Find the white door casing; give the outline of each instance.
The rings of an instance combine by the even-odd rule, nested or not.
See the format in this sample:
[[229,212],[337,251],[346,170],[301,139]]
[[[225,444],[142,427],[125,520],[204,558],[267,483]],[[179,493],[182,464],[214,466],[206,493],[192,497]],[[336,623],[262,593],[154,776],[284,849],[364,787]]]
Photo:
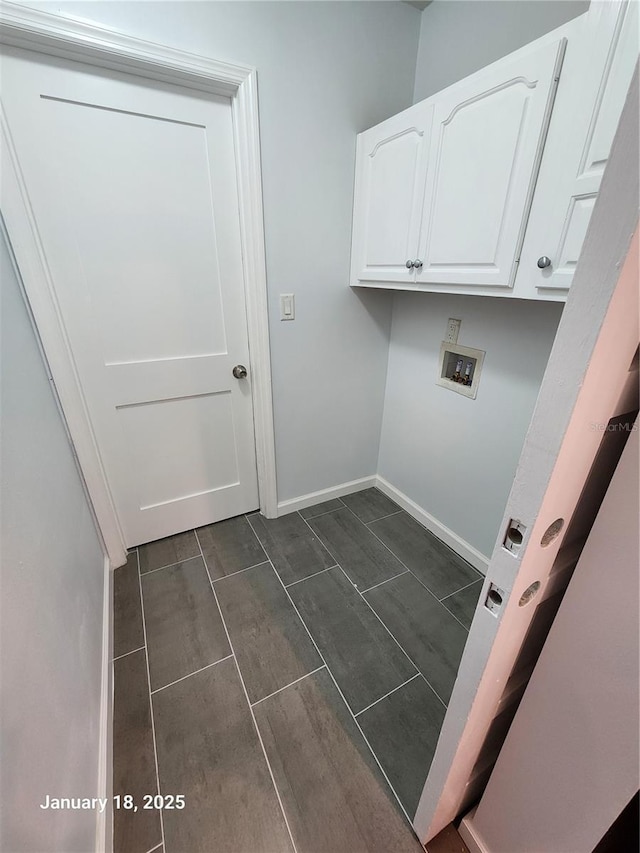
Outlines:
[[[254,71],[202,60],[71,22],[60,35],[60,19],[16,7],[9,10],[10,26],[3,28],[3,40],[113,67],[132,67],[143,76],[163,79],[163,85],[94,69],[71,72],[50,59],[46,92],[28,74],[21,80],[38,100],[36,133],[21,118],[17,92],[4,85],[2,209],[112,564],[123,562],[124,547],[257,506],[251,403],[255,406],[261,509],[271,515],[276,505]],[[137,496],[139,522],[131,525],[131,499],[123,511],[123,489],[137,478],[145,487]],[[153,199],[155,220],[141,227],[142,197]],[[251,380],[233,380],[230,369],[237,361],[248,365]],[[134,454],[113,465],[116,444],[133,444]],[[106,137],[103,162],[97,163],[85,153]],[[210,180],[217,200],[224,199],[225,211],[211,216]],[[111,274],[105,262],[107,250],[116,248],[119,265]],[[228,449],[216,454],[209,436],[216,430]],[[41,222],[43,205],[54,211],[54,201],[61,214]],[[201,91],[167,90],[173,81]],[[71,290],[63,296],[57,288],[62,275]],[[131,293],[132,270],[143,287]],[[107,321],[95,328],[96,307]],[[89,203],[88,216],[77,216],[80,206]],[[39,148],[30,141],[36,136],[46,143]],[[224,322],[220,322],[220,302],[225,303]],[[90,205],[99,192],[104,202]],[[249,314],[243,316],[246,291]],[[252,353],[247,352],[247,324]],[[202,422],[211,430],[202,436]],[[74,245],[68,239],[71,223]]]
[[562,38],[524,48],[449,87],[434,97],[435,109],[420,246],[417,253],[423,264],[417,275],[417,281],[447,284],[511,287],[515,277],[517,257],[521,246],[567,39]]

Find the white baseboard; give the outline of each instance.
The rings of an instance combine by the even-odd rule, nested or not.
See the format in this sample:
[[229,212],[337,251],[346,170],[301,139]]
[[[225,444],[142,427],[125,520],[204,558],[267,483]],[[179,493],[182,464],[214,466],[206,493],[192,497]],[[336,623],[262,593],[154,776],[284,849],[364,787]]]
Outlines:
[[413,517],[431,532],[483,574],[486,575],[489,563],[489,559],[421,507],[402,492],[382,477],[377,476],[375,485],[385,494],[397,503]]
[[372,487],[376,485],[377,478],[374,474],[370,476],[351,481],[329,488],[284,501],[278,503],[278,517],[286,514],[306,508],[313,505]]
[[96,826],[96,853],[109,853],[113,850],[112,791],[113,786],[112,773],[113,692],[113,627],[112,623],[113,603],[113,574],[108,556],[105,555],[104,564],[103,626],[102,637],[102,672],[100,722],[100,735],[98,765],[98,784],[97,797],[107,798],[108,806],[102,813],[98,812]]
[[482,573],[486,575],[489,559],[435,518],[406,495],[379,475],[372,475],[278,503],[278,517],[313,505],[372,487],[376,487],[393,500],[430,531]]
[[488,849],[474,829],[473,820],[475,813],[475,808],[463,818],[458,829],[459,834],[471,853],[489,853]]

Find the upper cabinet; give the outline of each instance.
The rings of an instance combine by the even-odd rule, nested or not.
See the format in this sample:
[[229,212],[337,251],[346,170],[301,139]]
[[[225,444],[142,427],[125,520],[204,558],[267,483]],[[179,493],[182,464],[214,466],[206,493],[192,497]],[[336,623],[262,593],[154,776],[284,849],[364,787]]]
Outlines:
[[[567,55],[524,243],[520,263],[517,296],[536,299],[564,299],[571,284],[625,99],[638,58],[638,2],[595,2],[584,22],[584,30],[575,51]],[[540,257],[548,257],[549,266],[538,267]]]
[[566,297],[637,56],[637,2],[594,2],[588,13],[358,136],[354,206],[351,279],[353,285],[560,300]]
[[357,256],[357,278],[362,281],[379,281],[404,282],[417,256],[433,113],[433,106],[423,102],[412,107],[358,136],[357,147],[358,227],[354,235],[354,260]]
[[434,98],[434,126],[430,145],[428,173],[418,256],[417,282],[461,285],[511,287],[515,276],[516,259],[521,244],[526,216],[541,155],[566,40],[560,39],[548,44],[519,51],[450,87]]

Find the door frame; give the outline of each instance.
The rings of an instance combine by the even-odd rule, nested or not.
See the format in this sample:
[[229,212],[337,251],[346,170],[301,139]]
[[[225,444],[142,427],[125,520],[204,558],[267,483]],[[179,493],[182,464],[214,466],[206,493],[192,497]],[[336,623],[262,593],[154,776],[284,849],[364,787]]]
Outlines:
[[[0,44],[20,48],[229,98],[231,104],[240,213],[241,245],[250,356],[251,382],[260,509],[268,518],[277,516],[276,474],[261,171],[257,79],[256,68],[219,61],[133,37],[88,23],[6,2],[0,7]],[[126,547],[52,281],[19,164],[19,160],[4,114],[0,111],[2,142],[2,177],[0,203],[5,222],[56,389],[110,561],[114,567],[126,562]]]

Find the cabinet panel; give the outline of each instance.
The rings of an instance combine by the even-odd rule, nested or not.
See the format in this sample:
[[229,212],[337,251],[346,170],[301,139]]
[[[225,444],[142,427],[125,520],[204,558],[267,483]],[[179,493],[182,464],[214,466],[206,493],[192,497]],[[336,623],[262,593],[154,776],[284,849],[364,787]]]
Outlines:
[[418,240],[426,174],[426,157],[428,150],[433,109],[432,105],[421,103],[358,136],[354,214],[352,280],[378,280],[412,282],[415,277],[413,269],[407,269],[406,262],[417,258]]
[[[585,33],[577,47],[568,53],[557,105],[553,117],[521,259],[516,286],[518,294],[529,298],[564,299],[571,284],[618,122],[638,56],[638,2],[599,2],[593,3],[585,22]],[[546,254],[551,260],[551,266],[543,270],[537,269],[536,260]]]
[[532,48],[525,48],[435,95],[434,129],[429,155],[429,167],[419,257],[424,261],[416,281],[426,283],[511,287],[552,105],[556,82],[566,40],[557,39]]

